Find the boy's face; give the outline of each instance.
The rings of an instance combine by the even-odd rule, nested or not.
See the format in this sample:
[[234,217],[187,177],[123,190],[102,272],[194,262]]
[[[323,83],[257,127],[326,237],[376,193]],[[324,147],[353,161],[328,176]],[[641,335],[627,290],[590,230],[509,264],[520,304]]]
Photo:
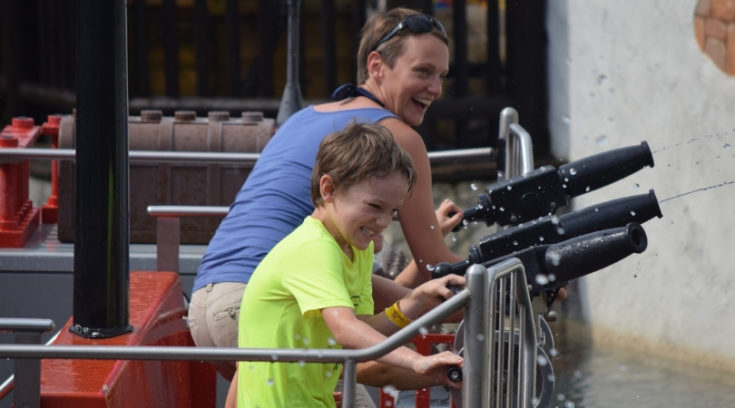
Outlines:
[[353,185],[346,189],[337,188],[331,198],[325,197],[327,218],[325,224],[345,252],[350,253],[349,245],[365,250],[373,240],[378,239],[381,232],[389,226],[408,193],[408,183],[405,177],[398,173],[384,177],[367,179]]

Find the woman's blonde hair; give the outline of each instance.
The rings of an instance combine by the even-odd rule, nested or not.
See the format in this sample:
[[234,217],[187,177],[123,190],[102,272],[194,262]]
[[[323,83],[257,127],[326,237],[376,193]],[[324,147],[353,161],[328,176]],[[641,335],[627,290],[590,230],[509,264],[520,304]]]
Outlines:
[[[415,10],[398,7],[385,12],[379,12],[372,15],[366,22],[361,31],[361,38],[358,50],[357,59],[357,85],[362,84],[368,79],[369,75],[367,67],[367,57],[374,49],[379,40],[408,16],[422,13]],[[380,54],[387,65],[392,68],[397,58],[401,56],[403,52],[403,39],[408,35],[422,35],[427,34],[414,34],[410,30],[404,30],[380,46]],[[435,27],[430,33],[441,40],[448,45],[448,40],[445,34]]]

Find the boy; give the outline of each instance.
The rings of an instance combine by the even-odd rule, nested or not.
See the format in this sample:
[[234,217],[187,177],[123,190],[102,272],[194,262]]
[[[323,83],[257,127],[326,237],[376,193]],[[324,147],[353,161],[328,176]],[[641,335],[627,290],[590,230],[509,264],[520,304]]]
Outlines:
[[[447,285],[464,285],[464,277],[452,276],[425,283],[378,315],[373,315],[371,276],[374,243],[399,210],[404,199],[408,196],[415,181],[415,172],[408,154],[397,145],[389,131],[381,125],[359,124],[352,122],[344,130],[329,135],[321,142],[312,176],[311,194],[315,209],[302,225],[279,243],[262,261],[250,281],[243,297],[239,326],[239,346],[245,348],[362,348],[376,344],[452,294]],[[238,407],[335,407],[333,394],[341,369],[341,364],[299,363],[238,362],[238,372],[232,385],[237,387]],[[424,357],[404,346],[381,357],[378,361],[432,376],[436,381],[456,388],[462,385],[449,382],[446,366],[462,364],[462,358],[450,352]]]

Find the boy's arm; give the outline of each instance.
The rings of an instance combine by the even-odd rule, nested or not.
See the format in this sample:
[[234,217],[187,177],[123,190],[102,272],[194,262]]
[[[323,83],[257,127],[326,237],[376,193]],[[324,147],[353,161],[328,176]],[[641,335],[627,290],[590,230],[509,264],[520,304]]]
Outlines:
[[[371,326],[357,318],[351,308],[342,306],[322,308],[322,316],[337,342],[347,349],[357,349],[369,347],[379,343],[386,338],[383,334],[375,330]],[[423,356],[405,346],[401,346],[377,359],[378,362],[410,370],[420,374],[430,375],[438,382],[454,387],[459,387],[458,383],[452,383],[447,377],[446,365],[461,365],[462,357],[447,351],[429,356]]]
[[375,361],[359,362],[356,367],[357,382],[366,385],[381,388],[386,386],[390,386],[394,387],[398,390],[413,390],[431,387],[437,385],[439,382],[431,376],[418,374],[410,370],[392,366]]

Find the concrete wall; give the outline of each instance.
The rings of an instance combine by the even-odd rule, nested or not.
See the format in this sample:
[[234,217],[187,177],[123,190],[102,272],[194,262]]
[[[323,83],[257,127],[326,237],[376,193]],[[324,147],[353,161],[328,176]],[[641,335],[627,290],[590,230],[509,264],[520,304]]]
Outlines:
[[[730,323],[735,304],[733,256],[735,252],[735,140],[735,77],[724,72],[699,48],[695,35],[695,12],[698,0],[627,0],[612,2],[577,0],[549,0],[548,4],[550,121],[553,154],[572,161],[599,152],[647,141],[653,151],[655,166],[575,200],[577,208],[654,189],[665,217],[644,224],[649,240],[648,250],[581,280],[584,314],[597,341],[610,341],[718,368],[735,370],[735,327]],[[732,1],[712,2],[735,8]]]

